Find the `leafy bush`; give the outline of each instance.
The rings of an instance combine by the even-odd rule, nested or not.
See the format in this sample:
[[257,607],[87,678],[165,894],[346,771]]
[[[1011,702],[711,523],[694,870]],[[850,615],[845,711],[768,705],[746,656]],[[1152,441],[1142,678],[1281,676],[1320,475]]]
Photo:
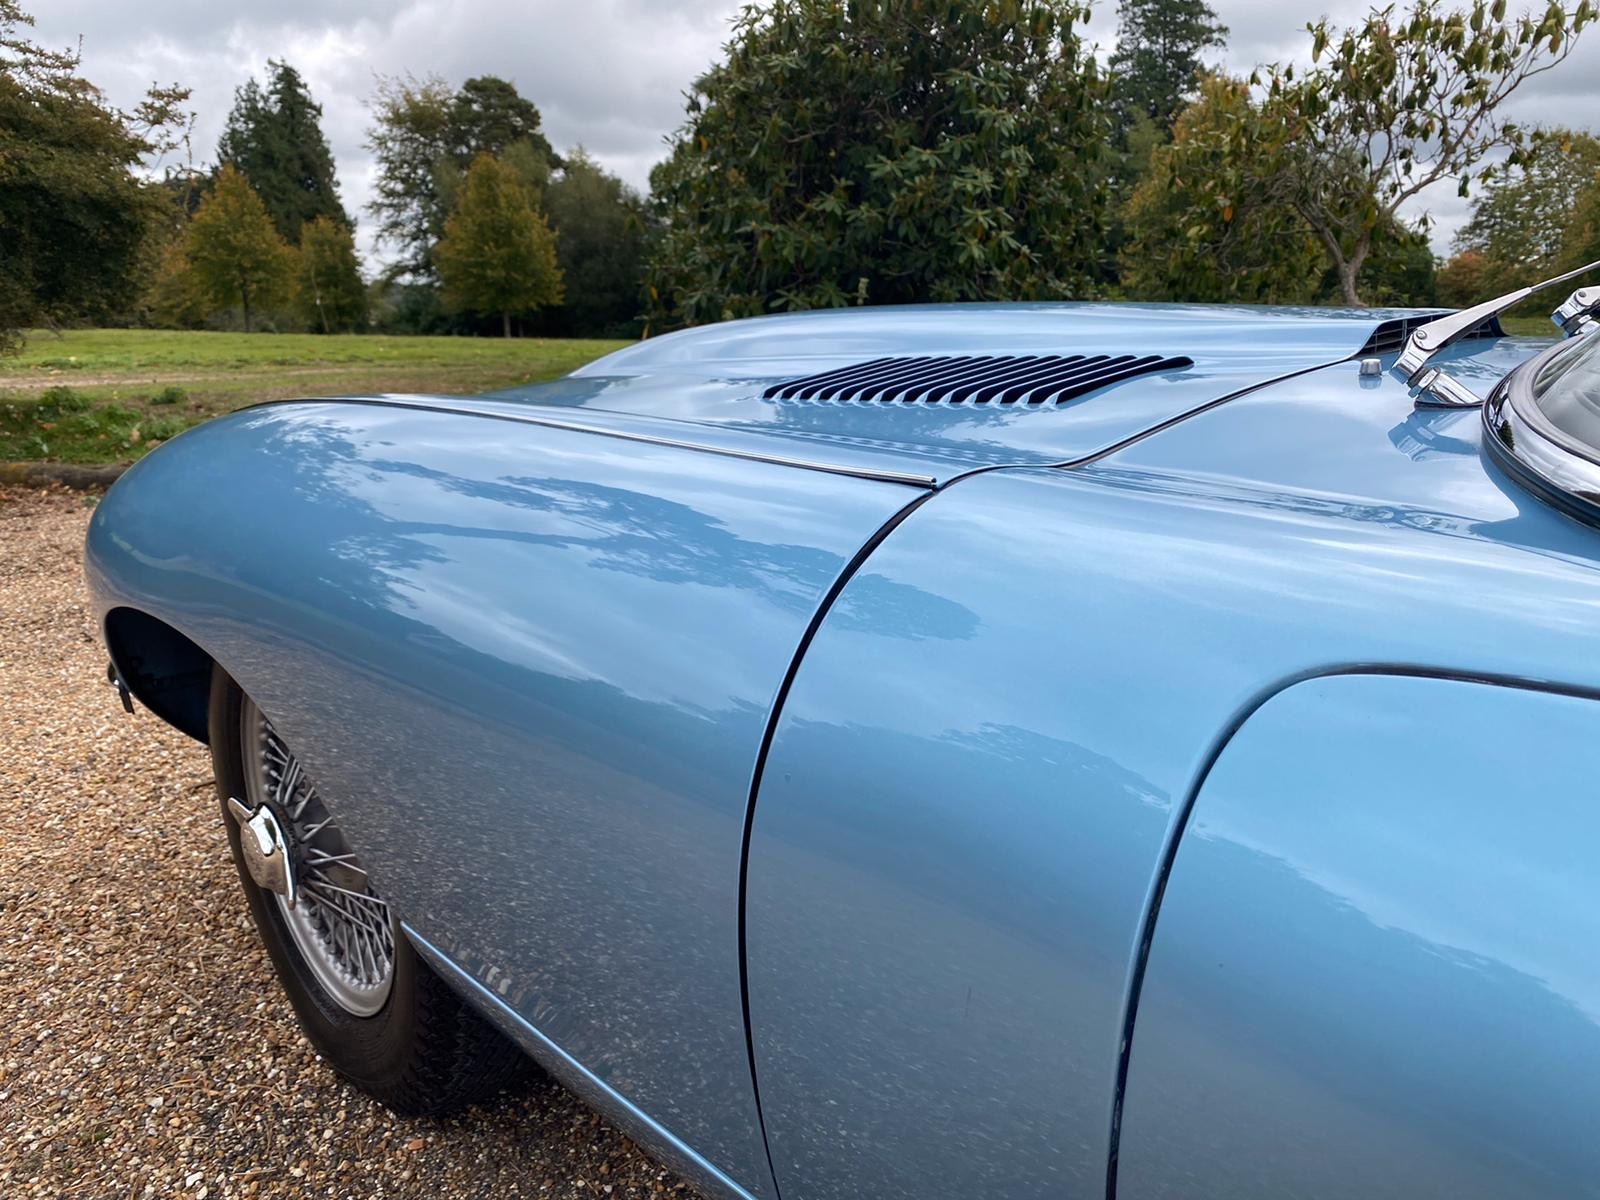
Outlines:
[[113,403],[98,405],[69,387],[52,387],[36,398],[0,403],[0,460],[49,459],[68,462],[99,462],[133,458],[153,444],[171,438],[189,427],[190,421],[180,416],[153,417],[142,411]]
[[69,386],[54,386],[44,391],[31,406],[37,419],[52,420],[69,413],[77,413],[86,411],[92,407],[92,402]]
[[174,405],[184,403],[188,398],[188,392],[180,386],[167,386],[150,398],[151,405]]
[[154,442],[165,441],[185,431],[189,426],[189,422],[179,417],[165,417],[146,419],[140,427],[143,440]]

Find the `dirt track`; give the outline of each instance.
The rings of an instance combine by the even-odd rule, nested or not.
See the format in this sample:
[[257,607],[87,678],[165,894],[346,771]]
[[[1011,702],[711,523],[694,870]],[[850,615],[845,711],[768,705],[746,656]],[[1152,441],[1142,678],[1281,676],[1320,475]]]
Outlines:
[[222,831],[206,751],[143,712],[127,717],[104,682],[104,654],[88,618],[80,575],[81,547],[93,501],[81,494],[0,489],[0,1196],[77,1197],[112,1200],[164,1197],[615,1197],[694,1196],[565,1091],[542,1078],[521,1095],[450,1121],[399,1120],[334,1078],[305,1046],[246,917]]

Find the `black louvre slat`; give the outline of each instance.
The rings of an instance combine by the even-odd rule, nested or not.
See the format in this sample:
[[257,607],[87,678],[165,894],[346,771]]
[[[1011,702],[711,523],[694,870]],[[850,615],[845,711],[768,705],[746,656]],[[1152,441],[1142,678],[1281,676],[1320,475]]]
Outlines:
[[1033,403],[1041,402],[1059,389],[1084,378],[1095,379],[1109,367],[1131,360],[1131,356],[1124,355],[1113,358],[1102,354],[1077,360],[1062,368],[1002,389],[994,398],[1001,404],[1011,404],[1024,400]]
[[1155,369],[1162,360],[1159,356],[1138,357],[1129,355],[1106,357],[1091,375],[1057,379],[1042,394],[1028,398],[1031,405],[1048,400],[1060,404],[1096,389]]
[[[896,361],[892,358],[886,357],[855,364],[809,377],[793,384],[782,384],[769,387],[764,394],[764,398],[808,398],[818,388],[832,382],[844,381],[884,363]],[[798,389],[805,385],[805,395]]]
[[[870,399],[880,401],[888,400],[902,388],[941,368],[925,358],[897,358],[886,360],[868,375],[845,385],[833,385],[816,392],[817,399],[842,399],[849,400]],[[943,359],[944,369],[955,369],[974,360],[970,357]]]
[[969,394],[971,388],[991,381],[1001,374],[1011,375],[1020,370],[1026,370],[1051,359],[1037,356],[1023,358],[989,357],[959,371],[939,374],[930,382],[925,382],[901,395],[902,401],[939,402],[946,399],[958,403]]
[[989,404],[1036,406],[1050,403],[1061,404],[1100,388],[1144,374],[1185,368],[1194,365],[1188,357],[1113,355],[920,356],[886,357],[774,384],[763,391],[764,399],[851,403]]
[[929,380],[943,377],[947,374],[964,373],[974,368],[985,369],[993,360],[983,356],[964,356],[945,359],[901,359],[906,366],[874,389],[875,395],[860,397],[885,402],[892,402],[903,398],[909,390]]
[[1186,359],[1164,359],[1158,356],[1151,356],[1141,359],[1137,359],[1105,372],[1091,381],[1084,381],[1054,394],[1054,403],[1062,404],[1105,386],[1155,371],[1193,365]]
[[1009,387],[1037,380],[1063,370],[1074,370],[1089,360],[1083,355],[1057,356],[1034,359],[1021,359],[1013,360],[1020,365],[1015,369],[997,373],[964,398],[975,404],[987,404]]

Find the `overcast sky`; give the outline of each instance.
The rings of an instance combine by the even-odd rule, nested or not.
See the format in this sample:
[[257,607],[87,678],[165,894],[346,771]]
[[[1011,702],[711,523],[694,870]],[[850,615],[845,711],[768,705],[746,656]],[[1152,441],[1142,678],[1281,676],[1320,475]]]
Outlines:
[[[324,112],[324,128],[335,154],[345,206],[362,218],[361,246],[373,265],[370,222],[360,210],[370,196],[371,159],[363,144],[369,117],[366,103],[377,75],[438,73],[454,85],[478,73],[505,76],[539,106],[550,141],[561,151],[581,143],[611,170],[645,191],[650,167],[664,155],[664,139],[683,119],[682,92],[717,57],[737,3],[715,0],[143,0],[23,0],[37,20],[36,39],[50,46],[82,43],[83,73],[122,105],[131,105],[151,82],[179,82],[193,89],[195,163],[210,163],[235,88],[271,58],[285,58],[302,71]],[[1305,57],[1305,23],[1325,13],[1352,21],[1368,7],[1362,0],[1212,0],[1231,35],[1220,64],[1244,72],[1258,63]],[[1519,93],[1512,107],[1520,121],[1600,128],[1600,33],[1591,30],[1572,58]],[[1440,251],[1467,210],[1451,185],[1428,199]],[[1100,0],[1089,35],[1105,52],[1115,40],[1115,0]]]

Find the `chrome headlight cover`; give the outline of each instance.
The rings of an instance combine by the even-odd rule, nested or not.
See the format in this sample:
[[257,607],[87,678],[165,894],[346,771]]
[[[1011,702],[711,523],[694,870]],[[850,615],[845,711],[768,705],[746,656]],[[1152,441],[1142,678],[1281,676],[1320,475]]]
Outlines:
[[1519,483],[1547,502],[1585,521],[1600,524],[1600,450],[1573,438],[1550,421],[1537,402],[1534,383],[1552,362],[1586,344],[1587,335],[1556,343],[1516,369],[1498,384],[1483,406],[1485,442],[1490,457]]

